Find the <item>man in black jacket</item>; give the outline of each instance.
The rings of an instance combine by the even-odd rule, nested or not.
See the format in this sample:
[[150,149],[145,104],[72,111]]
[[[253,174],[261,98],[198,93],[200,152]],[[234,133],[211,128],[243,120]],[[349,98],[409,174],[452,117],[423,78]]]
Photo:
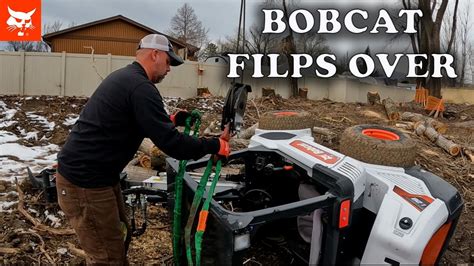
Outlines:
[[141,39],[136,55],[136,61],[129,65],[110,74],[98,87],[85,106],[58,156],[57,192],[60,206],[68,218],[78,237],[82,247],[88,255],[87,263],[122,264],[126,262],[126,248],[124,243],[123,226],[128,226],[119,185],[119,174],[133,157],[143,139],[148,136],[155,145],[168,155],[177,159],[197,159],[207,154],[229,155],[230,149],[227,138],[211,139],[188,136],[178,132],[174,124],[183,125],[185,118],[190,114],[182,113],[172,121],[165,110],[162,98],[154,84],[160,82],[170,70],[170,66],[177,66],[183,63],[182,59],[175,54],[169,41],[164,35],[150,34]]

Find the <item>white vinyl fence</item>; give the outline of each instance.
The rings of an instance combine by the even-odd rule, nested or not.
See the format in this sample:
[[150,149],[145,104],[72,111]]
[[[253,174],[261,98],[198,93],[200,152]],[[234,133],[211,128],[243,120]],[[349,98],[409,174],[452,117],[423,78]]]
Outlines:
[[[50,95],[73,96],[90,96],[104,77],[114,71],[134,61],[134,57],[103,55],[73,54],[64,53],[4,52],[0,52],[0,95]],[[231,80],[226,77],[228,70],[228,65],[187,61],[183,65],[172,69],[163,82],[157,85],[161,93],[165,96],[176,96],[186,98],[192,97],[196,95],[197,88],[207,87],[213,95],[224,96],[230,86]],[[306,77],[299,80],[299,86],[308,88],[308,99],[321,99],[325,98],[342,102],[366,102],[367,91],[378,91],[382,98],[389,97],[398,102],[409,101],[415,97],[413,89],[372,84],[352,79],[343,78],[321,79],[310,77]],[[283,97],[287,99],[290,95],[289,79],[270,79],[266,78],[256,79],[250,77],[251,73],[247,70],[244,82],[252,86],[253,92],[249,97],[257,97],[261,95],[261,88],[270,87]]]

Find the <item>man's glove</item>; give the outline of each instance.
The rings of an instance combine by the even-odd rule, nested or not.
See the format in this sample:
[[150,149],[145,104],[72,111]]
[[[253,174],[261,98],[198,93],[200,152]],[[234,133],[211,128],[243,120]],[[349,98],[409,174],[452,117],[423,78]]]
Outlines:
[[[186,120],[189,117],[191,117],[191,113],[188,112],[184,110],[180,110],[174,113],[175,114],[170,115],[170,119],[174,124],[176,126],[185,126]],[[192,119],[191,122],[191,127],[194,121]]]
[[222,133],[219,138],[220,147],[218,152],[217,155],[223,157],[228,158],[230,154],[230,150],[231,152],[229,141],[231,136],[230,135],[230,124],[227,124],[224,129]]

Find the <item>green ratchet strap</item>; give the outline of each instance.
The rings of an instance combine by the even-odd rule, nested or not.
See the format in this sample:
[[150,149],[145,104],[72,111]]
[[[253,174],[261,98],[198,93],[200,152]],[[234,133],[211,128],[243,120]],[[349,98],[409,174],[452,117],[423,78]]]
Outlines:
[[[208,214],[209,206],[211,201],[214,194],[215,188],[219,178],[222,164],[221,160],[217,160],[215,175],[214,177],[207,196],[199,216],[199,220],[196,231],[195,236],[196,261],[196,266],[200,266],[201,262],[201,252],[202,248],[201,247],[203,236],[205,231]],[[212,159],[208,160],[211,161]]]
[[[173,220],[173,253],[175,265],[180,265],[180,253],[181,225],[181,217],[182,197],[183,183],[183,179],[187,164],[187,160],[181,160],[179,163],[179,168],[178,173],[175,180],[175,202]],[[199,129],[201,122],[201,115],[199,111],[193,110],[190,117],[187,118],[185,122],[185,127],[184,134],[189,135],[191,128],[191,121],[195,119],[193,136],[197,137],[199,133]]]
[[189,215],[185,229],[185,238],[186,254],[188,265],[193,265],[192,253],[191,248],[191,232],[192,228],[198,208],[202,200],[203,194],[209,178],[212,168],[212,160],[210,159],[207,164],[207,166],[202,177],[201,178],[196,190],[190,210]]
[[[208,161],[207,166],[203,175],[199,183],[194,196],[185,230],[185,236],[186,254],[188,265],[193,265],[192,253],[191,240],[191,232],[192,228],[198,208],[201,204],[204,192],[213,167],[213,161],[212,156]],[[221,169],[222,164],[221,160],[218,160],[216,166],[215,174],[214,176],[207,196],[199,216],[199,220],[195,236],[196,261],[196,265],[200,265],[200,260],[202,240],[203,235],[205,230],[207,218],[210,202],[212,199],[217,182],[219,180]]]

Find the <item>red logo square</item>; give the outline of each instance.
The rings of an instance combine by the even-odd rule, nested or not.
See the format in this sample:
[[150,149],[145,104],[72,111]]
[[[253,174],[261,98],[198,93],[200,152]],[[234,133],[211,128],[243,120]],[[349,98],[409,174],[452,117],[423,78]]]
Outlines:
[[42,27],[41,20],[41,0],[0,0],[0,41],[41,41],[41,31]]

